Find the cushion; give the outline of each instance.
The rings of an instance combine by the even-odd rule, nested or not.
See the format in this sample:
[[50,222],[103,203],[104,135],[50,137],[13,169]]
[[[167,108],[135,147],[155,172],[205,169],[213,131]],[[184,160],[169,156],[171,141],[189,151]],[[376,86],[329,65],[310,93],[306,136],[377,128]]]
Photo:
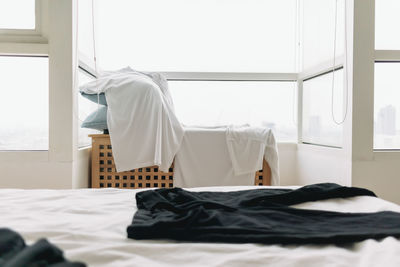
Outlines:
[[97,109],[93,112],[85,119],[81,125],[82,128],[89,128],[104,131],[102,130],[108,129],[107,122],[107,106],[102,106],[98,109]]
[[99,104],[107,106],[107,102],[104,93],[100,93],[99,96],[99,98],[97,94],[87,94],[83,92],[81,92],[81,95],[85,98],[86,98],[91,101],[95,103],[98,103],[99,100]]

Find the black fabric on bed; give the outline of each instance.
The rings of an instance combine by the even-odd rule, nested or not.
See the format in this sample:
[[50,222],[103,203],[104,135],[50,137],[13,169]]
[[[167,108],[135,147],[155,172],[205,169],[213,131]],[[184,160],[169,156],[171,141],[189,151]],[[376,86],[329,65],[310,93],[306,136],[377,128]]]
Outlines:
[[63,252],[55,246],[50,243],[45,239],[41,239],[32,245],[27,247],[22,237],[18,233],[6,228],[0,228],[0,266],[5,267],[16,267],[29,266],[42,267],[46,266],[53,267],[83,267],[87,265],[77,262],[68,262],[63,256]]
[[330,183],[306,186],[295,190],[285,189],[262,189],[228,192],[191,192],[179,188],[150,190],[137,193],[136,198],[138,210],[135,214],[132,223],[127,229],[129,239],[170,239],[184,241],[211,242],[276,244],[337,244],[360,241],[370,238],[379,239],[389,236],[400,237],[400,213],[387,211],[374,213],[346,213],[292,208],[290,205],[313,201],[336,198],[344,198],[358,196],[371,196],[376,197],[374,193],[366,189],[351,187],[345,187]]

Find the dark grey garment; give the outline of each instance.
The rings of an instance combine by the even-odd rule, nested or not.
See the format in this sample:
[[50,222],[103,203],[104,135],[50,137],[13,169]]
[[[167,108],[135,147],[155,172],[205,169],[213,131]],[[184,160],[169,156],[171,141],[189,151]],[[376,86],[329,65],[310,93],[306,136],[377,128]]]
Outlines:
[[31,246],[27,246],[22,238],[18,233],[6,228],[0,228],[0,266],[5,267],[19,267],[24,266],[28,267],[32,266],[39,267],[37,266],[43,267],[47,266],[52,267],[82,267],[87,266],[83,263],[77,262],[70,262],[64,258],[63,253],[60,249],[50,243],[45,239],[41,239]]
[[137,193],[136,198],[138,210],[134,216],[132,223],[127,229],[129,239],[168,239],[199,242],[252,243],[275,244],[339,244],[360,241],[370,238],[379,239],[389,236],[400,237],[400,213],[386,211],[374,213],[346,213],[317,210],[297,209],[289,206],[305,202],[336,198],[344,198],[356,196],[369,196],[376,197],[374,193],[366,189],[351,187],[345,187],[330,183],[306,186],[296,190],[284,189],[262,189],[228,192],[191,192],[179,188],[151,190]]

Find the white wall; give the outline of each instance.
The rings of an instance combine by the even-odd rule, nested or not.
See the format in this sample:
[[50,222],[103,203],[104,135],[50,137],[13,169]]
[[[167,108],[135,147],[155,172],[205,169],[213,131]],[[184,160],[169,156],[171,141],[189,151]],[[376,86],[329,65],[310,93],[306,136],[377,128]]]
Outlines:
[[[361,161],[353,161],[353,178],[352,185],[355,186],[368,188],[375,192],[381,198],[400,204],[400,158],[395,151],[396,155],[379,155],[374,159],[369,161],[365,160]],[[393,153],[392,151],[387,153]]]
[[63,163],[59,162],[58,163],[50,162],[13,162],[1,162],[0,167],[1,172],[0,179],[0,188],[24,188],[28,189],[37,188],[35,189],[41,188],[62,189],[71,188],[72,184],[72,180],[66,178],[72,176],[72,170],[70,162]]
[[332,182],[347,186],[351,185],[351,162],[344,156],[344,151],[340,149],[317,146],[300,144],[297,153],[297,184],[303,185],[315,183]]
[[91,148],[82,148],[77,151],[75,160],[74,161],[73,166],[72,187],[73,188],[88,188],[90,185],[91,163]]
[[280,185],[298,185],[297,172],[297,144],[291,143],[278,143],[278,149],[280,169]]

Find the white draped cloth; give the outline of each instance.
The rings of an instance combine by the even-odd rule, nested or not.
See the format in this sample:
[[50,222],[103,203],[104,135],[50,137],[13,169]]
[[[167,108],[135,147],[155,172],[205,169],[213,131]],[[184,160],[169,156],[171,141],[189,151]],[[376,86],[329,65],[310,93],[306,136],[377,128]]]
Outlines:
[[279,169],[278,154],[275,140],[271,131],[267,129],[250,127],[245,125],[240,127],[226,126],[204,127],[191,126],[185,127],[185,133],[181,147],[176,156],[174,170],[174,185],[178,187],[230,186],[247,185],[254,185],[255,172],[262,169],[263,158],[265,158],[271,169],[271,181],[272,185],[279,185]]
[[279,165],[277,147],[276,141],[271,129],[260,127],[255,127],[247,125],[243,125],[241,126],[231,126],[227,127],[226,136],[227,145],[229,154],[235,175],[253,174],[258,170],[262,169],[264,157],[271,169],[271,185],[279,185],[280,178],[279,175]]
[[117,172],[156,165],[159,166],[160,170],[166,172],[171,165],[183,139],[184,131],[174,112],[173,103],[168,88],[167,81],[158,73],[143,73],[135,71],[128,67],[119,71],[103,73],[98,79],[81,86],[80,90],[88,94],[95,94],[104,92],[108,104],[107,117],[107,123],[113,149],[113,155]]

